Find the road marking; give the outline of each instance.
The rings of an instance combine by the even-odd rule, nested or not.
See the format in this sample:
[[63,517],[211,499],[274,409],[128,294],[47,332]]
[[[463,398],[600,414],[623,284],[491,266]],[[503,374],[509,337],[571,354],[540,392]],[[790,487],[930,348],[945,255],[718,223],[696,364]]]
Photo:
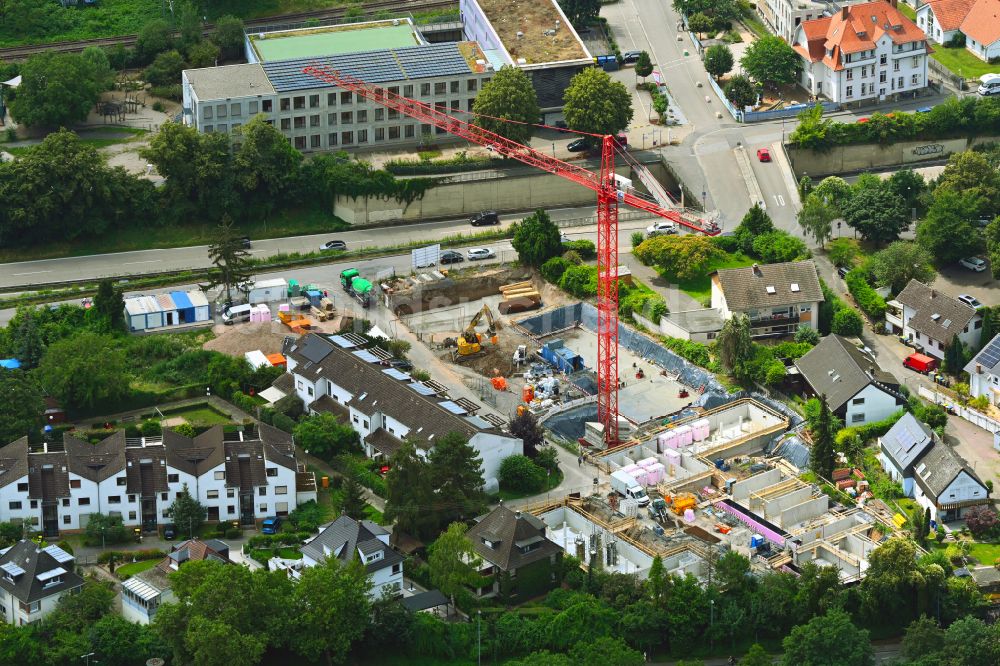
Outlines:
[[785,201],[783,196],[781,195],[775,194],[773,197],[778,206],[786,206]]
[[122,265],[150,264],[148,263],[159,263],[163,260],[148,260],[144,261],[130,262],[126,262]]
[[51,273],[53,271],[34,271],[36,272],[31,272],[12,274],[12,276],[23,276],[39,274],[47,273]]

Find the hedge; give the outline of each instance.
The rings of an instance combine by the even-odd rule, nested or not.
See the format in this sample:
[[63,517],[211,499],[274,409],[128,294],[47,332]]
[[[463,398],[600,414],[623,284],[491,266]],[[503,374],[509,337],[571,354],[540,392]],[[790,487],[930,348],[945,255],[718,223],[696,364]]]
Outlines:
[[594,242],[589,240],[583,239],[579,240],[564,242],[562,244],[564,251],[574,251],[578,253],[582,259],[587,260],[596,258],[596,246]]
[[395,160],[385,163],[383,169],[395,175],[419,175],[453,173],[502,168],[518,164],[515,160],[484,157],[467,157],[464,152],[454,158],[448,159],[413,161],[409,160]]
[[235,406],[247,413],[253,415],[257,413],[258,402],[241,391],[235,391],[231,397],[230,400]]
[[845,281],[851,294],[859,308],[875,323],[885,320],[886,302],[871,286],[868,282],[865,273],[862,269],[854,269],[847,274]]
[[98,564],[106,564],[110,561],[112,557],[119,563],[129,560],[143,561],[153,559],[159,559],[167,556],[164,551],[156,549],[142,549],[140,550],[118,551],[104,551],[98,555],[97,560]]
[[854,434],[864,443],[883,435],[891,429],[895,424],[906,412],[906,410],[901,409],[884,419],[879,421],[858,426],[851,426],[841,429],[837,434],[836,438],[838,443]]
[[383,498],[387,496],[386,481],[369,467],[370,461],[358,459],[348,454],[334,457],[330,464],[333,468],[345,476],[352,476],[363,486],[369,489],[374,493]]
[[700,343],[673,337],[661,336],[660,340],[666,347],[688,361],[703,368],[708,368],[711,364],[711,356],[709,352],[708,346]]

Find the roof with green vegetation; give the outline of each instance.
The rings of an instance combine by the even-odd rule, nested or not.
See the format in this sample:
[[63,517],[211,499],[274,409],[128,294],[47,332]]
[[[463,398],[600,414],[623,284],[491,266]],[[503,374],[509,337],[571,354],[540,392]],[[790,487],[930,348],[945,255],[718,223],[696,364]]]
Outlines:
[[384,22],[344,25],[260,34],[250,34],[250,40],[261,62],[270,62],[300,58],[320,57],[375,50],[399,48],[421,44],[418,34],[410,23],[401,21],[396,25],[389,21]]

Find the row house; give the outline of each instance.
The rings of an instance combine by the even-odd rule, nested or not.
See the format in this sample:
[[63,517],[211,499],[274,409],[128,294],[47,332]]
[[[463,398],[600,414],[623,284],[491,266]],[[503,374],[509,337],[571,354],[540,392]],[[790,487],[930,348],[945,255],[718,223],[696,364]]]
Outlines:
[[916,10],[917,25],[926,32],[927,36],[936,43],[944,45],[957,37],[963,37],[966,49],[983,61],[992,61],[1000,57],[1000,0],[927,0]]
[[736,313],[744,314],[749,317],[752,337],[778,337],[794,334],[800,325],[818,329],[818,316],[819,306],[825,299],[823,295],[815,265],[812,261],[799,261],[720,270],[713,275],[711,281],[711,307],[719,312],[722,320],[728,320]]
[[956,336],[968,348],[979,348],[983,323],[982,315],[974,308],[912,278],[905,288],[894,299],[887,302],[886,319],[886,328],[898,335],[921,352],[938,359],[943,359],[947,348]]
[[400,448],[404,439],[412,440],[422,455],[429,455],[436,441],[451,433],[457,433],[466,438],[482,459],[484,480],[497,479],[502,459],[523,452],[523,441],[502,431],[503,420],[491,414],[476,415],[481,407],[465,399],[452,400],[446,396],[446,387],[432,381],[422,382],[414,380],[409,374],[387,366],[388,356],[376,348],[364,349],[368,341],[354,334],[330,336],[313,333],[294,340],[287,339],[283,350],[294,391],[312,413],[327,412],[350,424],[359,434],[368,457],[387,459]]
[[290,435],[263,423],[253,428],[227,434],[219,425],[191,439],[167,430],[162,438],[141,438],[128,441],[120,431],[93,445],[66,432],[62,442],[47,442],[32,448],[25,437],[0,450],[0,520],[25,521],[48,536],[84,529],[92,513],[120,516],[125,524],[152,531],[169,522],[168,509],[184,487],[207,508],[210,521],[238,520],[247,525],[269,515],[286,515],[300,502],[315,498],[315,482],[296,459]]
[[847,6],[832,16],[802,22],[795,31],[792,46],[804,61],[799,84],[813,95],[843,104],[892,100],[913,96],[927,86],[928,55],[931,51],[925,33],[898,10],[893,3],[879,1]]

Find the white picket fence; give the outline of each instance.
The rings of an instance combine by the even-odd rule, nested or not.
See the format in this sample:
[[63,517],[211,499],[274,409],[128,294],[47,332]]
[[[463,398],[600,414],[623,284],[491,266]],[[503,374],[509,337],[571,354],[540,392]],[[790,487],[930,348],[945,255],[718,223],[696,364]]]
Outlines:
[[1000,422],[993,419],[975,410],[970,409],[957,403],[947,395],[925,386],[918,387],[918,394],[922,397],[936,404],[948,404],[954,409],[957,415],[975,425],[994,434],[1000,432]]

